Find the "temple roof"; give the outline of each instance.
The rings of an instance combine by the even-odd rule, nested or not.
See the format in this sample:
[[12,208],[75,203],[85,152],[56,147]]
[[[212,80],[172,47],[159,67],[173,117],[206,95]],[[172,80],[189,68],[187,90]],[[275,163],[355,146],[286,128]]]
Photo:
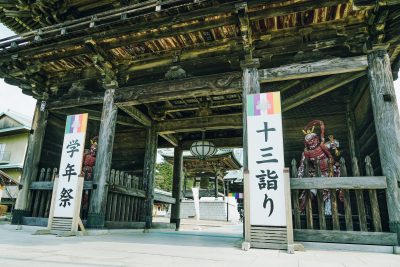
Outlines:
[[[343,57],[363,54],[371,36],[379,43],[388,43],[393,62],[399,58],[399,44],[397,16],[398,10],[397,6],[391,8],[376,6],[374,1],[361,7],[354,7],[351,1],[338,0],[330,1],[248,1],[243,22],[241,13],[243,9],[236,1],[165,1],[158,12],[155,7],[155,0],[116,8],[115,1],[34,1],[30,8],[37,11],[50,13],[52,18],[57,17],[56,12],[69,14],[65,19],[46,24],[42,21],[44,16],[34,15],[43,24],[39,30],[32,31],[0,42],[0,69],[7,82],[18,85],[28,94],[33,94],[36,98],[45,91],[52,97],[59,97],[67,94],[71,88],[97,92],[98,80],[107,79],[117,80],[119,87],[151,81],[164,80],[171,66],[178,65],[186,72],[186,76],[192,76],[236,70],[240,70],[239,62],[247,52],[248,46],[252,46],[254,57],[260,58],[262,67],[276,66],[288,61],[300,61],[339,56]],[[24,14],[23,18],[36,29],[34,19]],[[246,27],[251,30],[251,36],[242,36]],[[25,5],[17,5],[17,9],[26,10]],[[96,17],[88,16],[92,11],[97,11]],[[10,17],[3,17],[3,22],[10,26],[7,22]],[[382,32],[374,28],[382,28],[382,23],[386,29]]]

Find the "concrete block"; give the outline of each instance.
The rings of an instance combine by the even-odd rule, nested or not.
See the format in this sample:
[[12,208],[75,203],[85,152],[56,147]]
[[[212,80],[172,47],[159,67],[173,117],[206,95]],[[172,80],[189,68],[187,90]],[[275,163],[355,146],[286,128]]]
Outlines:
[[242,250],[247,251],[250,249],[250,242],[242,242]]

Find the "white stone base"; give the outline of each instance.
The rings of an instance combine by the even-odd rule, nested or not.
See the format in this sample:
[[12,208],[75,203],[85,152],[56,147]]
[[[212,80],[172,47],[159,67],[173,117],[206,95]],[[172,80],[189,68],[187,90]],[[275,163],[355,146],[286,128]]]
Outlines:
[[[238,222],[240,218],[239,212],[237,210],[237,203],[235,198],[229,197],[224,200],[220,197],[217,201],[213,198],[204,198],[200,199],[200,220],[212,220],[227,221],[227,208],[229,209],[228,216],[228,221],[234,222]],[[180,218],[183,219],[190,218],[194,218],[196,214],[195,213],[194,203],[193,200],[182,200],[181,205]],[[229,205],[227,205],[226,199],[229,199]]]

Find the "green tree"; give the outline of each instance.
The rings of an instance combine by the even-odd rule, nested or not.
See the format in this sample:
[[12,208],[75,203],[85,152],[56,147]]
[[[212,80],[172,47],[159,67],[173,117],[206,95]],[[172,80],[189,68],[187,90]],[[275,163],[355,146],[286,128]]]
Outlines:
[[157,188],[166,191],[171,192],[172,190],[173,170],[173,166],[167,162],[164,161],[164,162],[156,164],[155,186]]

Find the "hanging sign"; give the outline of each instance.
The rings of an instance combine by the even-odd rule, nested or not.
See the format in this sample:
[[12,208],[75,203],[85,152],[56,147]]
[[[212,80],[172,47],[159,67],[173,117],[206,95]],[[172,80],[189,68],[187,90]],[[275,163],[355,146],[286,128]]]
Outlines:
[[273,92],[269,93],[247,95],[247,124],[248,146],[249,186],[250,220],[250,225],[263,226],[287,226],[286,209],[284,179],[284,157],[280,92]]

